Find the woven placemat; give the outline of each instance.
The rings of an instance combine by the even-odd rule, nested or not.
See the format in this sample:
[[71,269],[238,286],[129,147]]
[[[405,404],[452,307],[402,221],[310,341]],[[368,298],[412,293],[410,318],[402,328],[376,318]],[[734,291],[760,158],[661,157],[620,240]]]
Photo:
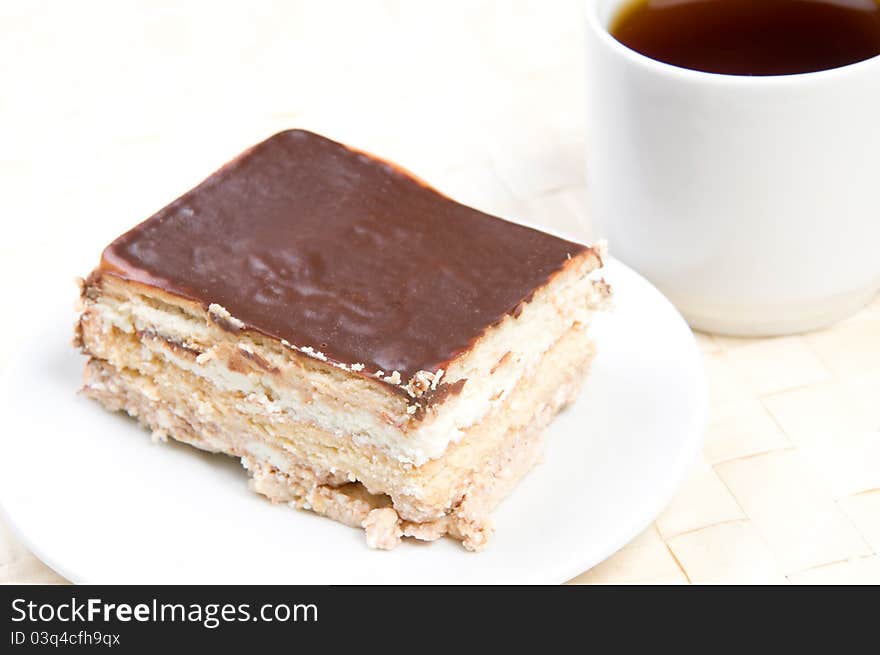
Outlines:
[[[40,295],[21,280],[55,286],[90,269],[105,243],[185,190],[227,158],[279,129],[304,126],[400,162],[456,199],[498,215],[519,218],[582,238],[590,238],[584,179],[583,15],[581,2],[549,3],[533,0],[414,3],[390,1],[348,4],[344,21],[333,3],[295,2],[277,4],[271,13],[249,13],[247,4],[187,3],[108,3],[104,10],[116,28],[109,32],[74,3],[9,3],[0,26],[0,60],[17,62],[5,71],[5,90],[16,102],[0,103],[0,122],[17,128],[9,133],[2,163],[5,186],[0,213],[19,220],[19,237],[0,240],[0,279],[16,281],[3,290],[7,307],[30,307]],[[678,495],[652,527],[607,561],[576,578],[574,582],[880,582],[880,300],[830,329],[803,336],[751,341],[698,335],[712,391],[711,418],[703,455]],[[0,522],[0,582],[57,582],[61,579],[24,549]],[[0,364],[27,335],[27,322],[0,321]],[[203,29],[206,11],[212,16],[212,30]]]
[[702,456],[678,495],[649,529],[605,562],[574,579],[574,583],[663,582],[738,583],[880,583],[880,298],[859,313],[828,329],[804,335],[767,339],[737,339],[697,334],[711,389],[710,421]]

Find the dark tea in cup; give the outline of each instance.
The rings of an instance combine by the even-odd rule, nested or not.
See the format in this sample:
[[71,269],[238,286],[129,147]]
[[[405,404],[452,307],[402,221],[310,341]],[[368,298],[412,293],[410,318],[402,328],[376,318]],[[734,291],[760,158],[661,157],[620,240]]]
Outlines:
[[631,0],[622,7],[613,19],[609,31],[616,39],[633,50],[656,60],[685,68],[713,73],[760,76],[806,73],[841,67],[880,55],[880,0]]

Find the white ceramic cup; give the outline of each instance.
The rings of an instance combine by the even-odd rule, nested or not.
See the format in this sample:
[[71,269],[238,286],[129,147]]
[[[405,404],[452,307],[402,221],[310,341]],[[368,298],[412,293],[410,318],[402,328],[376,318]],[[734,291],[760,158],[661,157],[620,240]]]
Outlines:
[[679,309],[694,328],[733,335],[768,335],[801,332],[829,324],[863,307],[880,289],[880,57],[828,71],[793,75],[756,77],[698,72],[655,61],[628,48],[609,35],[608,25],[625,0],[587,0],[587,179],[591,220],[596,234],[608,239],[612,253],[651,280]]

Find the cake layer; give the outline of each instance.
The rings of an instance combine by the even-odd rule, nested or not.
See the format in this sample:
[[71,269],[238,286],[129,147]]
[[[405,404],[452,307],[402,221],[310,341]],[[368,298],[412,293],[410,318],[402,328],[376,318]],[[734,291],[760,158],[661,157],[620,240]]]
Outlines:
[[[533,382],[521,382],[496,409],[475,426],[441,458],[419,467],[406,466],[379,453],[358,447],[346,439],[294,421],[276,420],[260,403],[244,395],[214,390],[205,379],[169,364],[146,375],[133,368],[119,368],[104,360],[92,358],[88,364],[84,392],[112,410],[125,410],[150,428],[158,439],[170,437],[210,451],[241,457],[253,476],[254,489],[272,499],[322,513],[352,525],[364,525],[372,546],[394,545],[401,535],[431,540],[448,533],[463,540],[469,549],[481,549],[492,530],[488,513],[535,461],[540,449],[542,429],[576,393],[593,353],[584,331],[576,327],[548,351],[541,363],[541,377]],[[372,511],[383,508],[388,510],[373,516]]]
[[[284,386],[277,385],[258,394],[251,391],[249,377],[237,373],[243,387],[216,387],[210,378],[194,373],[190,364],[197,356],[185,350],[179,356],[174,346],[148,335],[126,334],[113,327],[91,351],[94,356],[90,368],[100,365],[112,370],[118,387],[135,390],[159,405],[167,413],[185,413],[188,424],[225,425],[232,432],[243,436],[233,446],[223,441],[213,444],[210,431],[204,433],[199,447],[262,460],[283,471],[291,466],[312,467],[317,471],[340,470],[347,479],[360,481],[372,492],[393,495],[399,505],[408,507],[408,517],[420,519],[441,514],[454,496],[456,480],[466,474],[473,453],[489,453],[505,430],[527,424],[537,409],[528,402],[546,402],[555,383],[583,374],[592,349],[586,329],[572,328],[544,356],[529,378],[522,380],[502,398],[496,399],[493,409],[480,422],[468,428],[457,444],[450,446],[443,457],[430,460],[418,467],[404,463],[363,442],[358,432],[350,433],[340,429],[327,430],[307,418],[315,414],[345,414],[346,400],[313,397],[305,404]],[[152,427],[161,433],[164,427],[155,421]],[[85,389],[90,392],[96,388],[90,382]]]
[[364,375],[397,371],[405,384],[422,371],[434,373],[467,352],[488,328],[514,313],[574,257],[590,258],[597,267],[598,256],[591,248],[496,218],[452,201],[400,168],[301,129],[279,133],[238,157],[196,187],[114,242],[104,252],[98,272],[138,282],[196,302],[206,309],[215,303],[236,319],[225,324],[233,330],[246,326],[264,334],[323,354],[330,362],[361,366]]

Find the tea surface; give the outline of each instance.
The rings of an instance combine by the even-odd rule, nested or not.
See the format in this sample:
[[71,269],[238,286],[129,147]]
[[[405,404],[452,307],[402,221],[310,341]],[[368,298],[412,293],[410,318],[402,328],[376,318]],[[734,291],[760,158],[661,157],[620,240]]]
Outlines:
[[610,32],[619,41],[630,48],[653,59],[689,69],[716,73],[763,76],[813,72],[839,67],[880,55],[880,0],[633,0],[620,10],[611,23]]

